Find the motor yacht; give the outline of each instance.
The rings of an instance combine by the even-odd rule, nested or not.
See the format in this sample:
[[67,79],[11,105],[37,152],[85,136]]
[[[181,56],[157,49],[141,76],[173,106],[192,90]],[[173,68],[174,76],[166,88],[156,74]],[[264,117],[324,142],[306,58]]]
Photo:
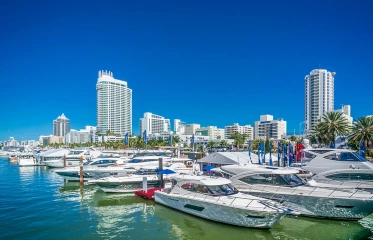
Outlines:
[[23,166],[40,166],[40,158],[39,161],[33,153],[23,153],[21,154],[20,154],[18,159],[18,163],[20,167]]
[[[119,158],[98,158],[98,159],[86,161],[83,164],[83,170],[84,178],[86,181],[91,178],[93,178],[93,174],[88,174],[87,171],[100,168],[105,169],[109,166],[118,165],[122,165],[125,163]],[[80,179],[80,167],[78,166],[74,166],[72,167],[67,167],[62,169],[54,170],[56,171],[54,172],[63,177],[67,180],[72,181],[79,181]],[[136,171],[134,170],[128,169],[127,172]],[[103,171],[104,177],[106,172],[104,172]],[[109,176],[110,174],[112,172],[109,172]]]
[[[122,177],[117,177],[113,176],[105,178],[94,180],[89,180],[88,183],[93,183],[99,186],[104,192],[111,193],[129,193],[137,191],[142,189],[143,185],[143,180],[146,176],[148,187],[160,187],[160,175],[157,174],[158,170],[158,166],[152,165],[146,165],[134,172]],[[173,171],[178,174],[190,174],[193,170],[192,168],[188,168],[182,163],[175,163],[169,167],[163,169],[169,169]],[[169,181],[168,174],[164,176],[165,182]]]
[[315,187],[309,185],[297,176],[298,171],[293,169],[287,169],[253,168],[249,166],[243,166],[232,165],[228,166],[222,166],[221,169],[226,175],[231,176],[230,179],[235,187],[241,191],[249,194],[266,198],[275,199],[280,202],[288,202],[291,209],[299,211],[301,215],[312,217],[343,219],[355,220],[363,218],[373,213],[373,195],[369,192],[356,189],[333,188]]
[[191,175],[177,175],[171,177],[174,185],[170,188],[165,188],[161,191],[155,191],[155,202],[177,210],[210,220],[228,224],[246,227],[261,228],[270,228],[289,212],[292,211],[281,204],[262,198],[241,193],[231,185],[231,181],[226,178]]
[[373,164],[362,157],[355,151],[346,149],[317,148],[319,149],[303,149],[303,155],[301,159],[302,164],[302,168],[316,175],[327,171],[341,169],[352,169],[371,170],[373,174]]
[[[101,152],[93,148],[88,148],[90,149],[74,150],[70,150],[66,156],[66,166],[69,167],[74,166],[78,166],[80,163],[80,159],[82,156],[84,162],[94,159],[98,158],[101,154]],[[64,162],[63,155],[61,158],[57,159],[49,160],[45,160],[44,163],[47,166],[53,168],[63,168],[64,166]]]

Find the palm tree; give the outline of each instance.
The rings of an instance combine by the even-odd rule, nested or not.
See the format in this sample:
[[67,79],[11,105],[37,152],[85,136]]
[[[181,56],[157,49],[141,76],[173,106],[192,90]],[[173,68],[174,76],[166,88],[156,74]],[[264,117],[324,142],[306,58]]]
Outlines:
[[214,142],[213,141],[209,141],[207,144],[207,147],[211,149],[214,145]]
[[323,132],[321,123],[317,123],[312,127],[309,138],[310,138],[311,143],[316,143],[320,145],[323,144],[328,144],[329,142],[329,138],[327,134]]
[[228,142],[226,140],[222,140],[221,142],[220,140],[220,146],[224,147],[228,145]]
[[367,148],[369,144],[369,143],[373,138],[373,117],[362,117],[357,120],[359,121],[354,122],[353,126],[352,126],[350,135],[348,137],[350,141],[350,144],[354,146],[359,146],[360,141],[363,141],[364,143],[365,148]]
[[330,112],[323,115],[322,114],[321,121],[319,127],[322,133],[328,137],[329,142],[331,142],[335,143],[336,136],[343,134],[345,134],[349,131],[349,127],[347,119],[344,117],[342,112]]
[[297,137],[294,135],[293,135],[289,137],[289,140],[293,142],[297,141]]

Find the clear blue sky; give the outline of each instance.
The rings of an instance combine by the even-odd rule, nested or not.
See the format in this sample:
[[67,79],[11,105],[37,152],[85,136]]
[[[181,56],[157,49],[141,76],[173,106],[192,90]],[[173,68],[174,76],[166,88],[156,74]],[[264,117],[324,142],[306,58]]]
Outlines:
[[15,1],[1,2],[0,26],[1,30],[0,39],[0,141],[13,136],[17,139],[35,139],[40,135],[52,134],[52,121],[63,112],[70,119],[72,128],[79,129],[87,125],[96,125],[96,90],[97,72],[102,69],[112,71],[117,79],[126,80],[133,91],[133,127],[135,134],[139,134],[139,119],[145,111],[149,111],[171,119],[178,118],[188,123],[192,122],[223,127],[237,122],[241,124],[253,124],[261,114],[270,114],[288,121],[288,132],[298,131],[300,122],[304,120],[304,76],[319,66],[337,72],[335,79],[335,108],[339,108],[341,104],[351,104],[353,118],[372,114],[373,26],[373,1],[298,1],[174,1]]

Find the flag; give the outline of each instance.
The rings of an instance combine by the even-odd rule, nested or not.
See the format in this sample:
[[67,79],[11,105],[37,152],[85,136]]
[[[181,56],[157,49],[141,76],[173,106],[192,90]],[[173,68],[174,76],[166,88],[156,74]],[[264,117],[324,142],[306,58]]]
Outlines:
[[172,146],[172,135],[170,134],[168,145],[168,146]]
[[191,144],[194,152],[194,134],[193,134],[191,140]]
[[284,158],[283,163],[283,167],[286,167],[287,163],[287,147],[285,142],[283,146],[284,150],[283,149],[284,156],[283,154]]
[[273,145],[271,141],[270,142],[270,150],[269,154],[270,152],[269,161],[270,166],[273,166],[272,155],[272,151]]
[[266,164],[265,163],[265,153],[266,155],[265,148],[265,142],[262,142],[262,158],[263,156],[262,163]]
[[302,145],[299,141],[296,145],[296,162],[300,162],[301,160],[302,153],[302,149],[304,149],[303,143]]
[[360,141],[360,157],[361,155],[364,159],[366,156],[365,146],[363,141]]
[[330,148],[335,148],[335,143],[333,142],[330,143]]
[[291,166],[293,159],[293,147],[290,141],[289,144],[289,159],[288,157],[289,166]]
[[251,146],[252,142],[250,141],[248,141],[248,154],[250,158],[251,161]]
[[143,135],[143,140],[144,144],[147,144],[147,132],[148,131],[144,130]]
[[124,143],[125,145],[129,145],[129,135],[130,134],[126,133],[124,139]]
[[258,153],[257,151],[258,157],[258,163],[261,164],[261,158],[260,160],[261,152],[261,146],[262,148],[261,143],[259,143],[258,146]]
[[281,164],[281,142],[278,142],[278,147],[277,152],[278,150],[278,161],[277,164],[279,168]]

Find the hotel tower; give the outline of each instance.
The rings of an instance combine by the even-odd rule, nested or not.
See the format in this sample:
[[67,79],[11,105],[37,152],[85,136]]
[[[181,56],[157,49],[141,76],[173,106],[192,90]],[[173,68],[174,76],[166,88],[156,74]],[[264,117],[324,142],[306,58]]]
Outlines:
[[306,131],[309,131],[313,125],[317,123],[322,115],[326,113],[334,110],[334,80],[335,72],[329,72],[324,69],[314,69],[305,78],[305,127]]
[[127,82],[120,80],[115,79],[112,72],[108,71],[98,71],[98,80],[96,85],[97,95],[97,130],[104,134],[109,130],[113,133],[120,134],[123,136],[127,133],[132,133],[132,90],[128,87]]

